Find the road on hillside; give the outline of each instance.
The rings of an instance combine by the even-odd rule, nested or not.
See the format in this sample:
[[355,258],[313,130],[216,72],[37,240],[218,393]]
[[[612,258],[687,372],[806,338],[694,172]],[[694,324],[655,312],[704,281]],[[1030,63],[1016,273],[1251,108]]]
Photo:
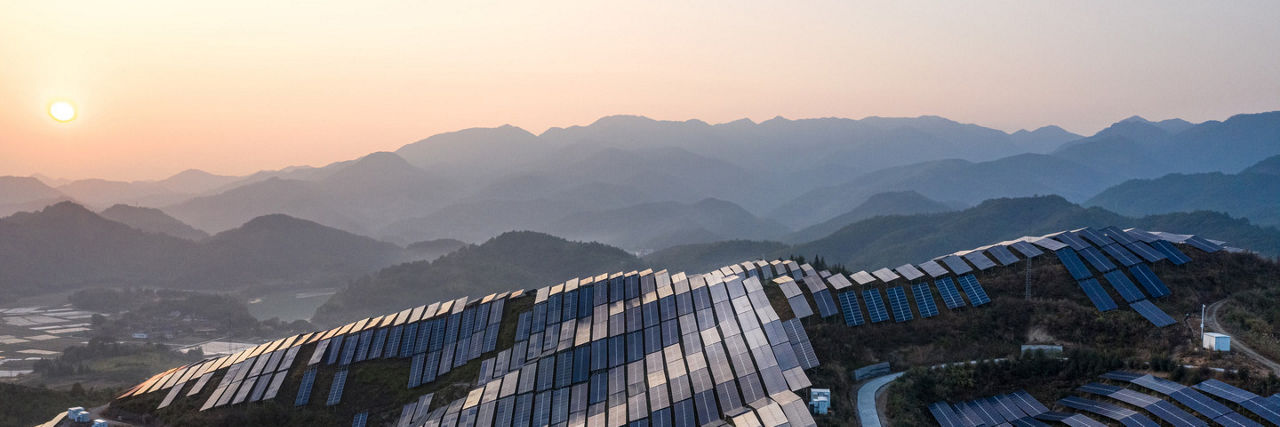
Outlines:
[[[1240,337],[1232,336],[1231,351],[1241,353],[1257,361],[1278,375],[1280,375],[1280,364],[1267,358],[1249,347],[1238,338]],[[1225,329],[1220,325],[1217,319],[1219,308],[1228,300],[1224,299],[1213,303],[1207,307],[1207,313],[1204,320],[1205,322],[1206,331],[1227,333]]]

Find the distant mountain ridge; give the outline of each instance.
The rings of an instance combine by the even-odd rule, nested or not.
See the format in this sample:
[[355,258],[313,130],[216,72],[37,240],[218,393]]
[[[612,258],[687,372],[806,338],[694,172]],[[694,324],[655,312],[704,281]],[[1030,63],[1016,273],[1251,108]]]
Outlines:
[[35,294],[80,287],[109,286],[151,286],[220,291],[251,286],[310,286],[343,281],[410,258],[397,246],[281,215],[258,218],[237,228],[197,242],[153,232],[148,232],[108,219],[72,202],[62,202],[35,212],[23,212],[0,220],[0,292]]
[[868,218],[885,215],[904,215],[941,212],[953,210],[950,206],[930,199],[917,192],[908,190],[906,191],[879,193],[869,197],[861,204],[850,211],[818,224],[810,226],[789,235],[786,240],[795,243],[810,241],[823,237],[843,227]]
[[1098,206],[1126,215],[1143,215],[1203,210],[1220,211],[1234,216],[1247,218],[1258,225],[1280,226],[1280,156],[1273,156],[1254,165],[1237,174],[1210,173],[1192,174],[1171,174],[1155,179],[1131,180],[1109,188],[1085,202],[1086,206]]
[[170,216],[158,209],[117,204],[99,213],[104,218],[121,223],[146,232],[160,233],[188,240],[197,241],[209,237],[207,233],[194,228]]

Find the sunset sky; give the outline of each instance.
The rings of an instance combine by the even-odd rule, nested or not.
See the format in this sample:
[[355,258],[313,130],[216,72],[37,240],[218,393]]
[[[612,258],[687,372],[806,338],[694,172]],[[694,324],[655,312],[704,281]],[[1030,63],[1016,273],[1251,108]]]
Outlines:
[[[195,2],[169,1],[11,1],[0,4],[0,175],[43,174],[63,178],[156,179],[193,167],[227,175],[303,164],[320,165],[402,145],[444,131],[511,124],[539,133],[550,127],[587,124],[606,114],[638,114],[660,119],[723,122],[740,119],[938,115],[1010,131],[1052,124],[1086,135],[1134,113],[1152,119],[1222,120],[1233,114],[1280,110],[1280,1],[1191,2],[1139,1],[1034,2],[1018,1],[939,2],[611,1],[445,2],[441,1],[355,2],[229,0]],[[57,99],[76,104],[79,118],[63,124],[51,119],[47,107]]]

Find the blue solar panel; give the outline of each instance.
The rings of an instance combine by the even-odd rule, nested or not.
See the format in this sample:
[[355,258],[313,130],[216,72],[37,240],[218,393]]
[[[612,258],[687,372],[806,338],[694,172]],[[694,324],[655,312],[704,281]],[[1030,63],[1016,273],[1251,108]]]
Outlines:
[[1148,262],[1155,262],[1166,258],[1166,256],[1152,248],[1151,246],[1141,241],[1135,241],[1124,246],[1141,257]]
[[317,372],[317,368],[313,366],[309,368],[305,371],[301,380],[295,402],[295,406],[299,406],[306,405],[309,401],[311,393]]
[[961,286],[969,300],[971,305],[978,306],[989,303],[991,301],[985,290],[973,274],[969,274],[958,277]]
[[1090,300],[1099,311],[1109,311],[1118,308],[1117,304],[1114,301],[1103,289],[1097,280],[1090,278],[1084,280],[1078,281],[1079,286],[1082,288]]
[[1144,299],[1146,298],[1142,293],[1126,275],[1120,270],[1106,272],[1104,276],[1109,283],[1115,288],[1125,301],[1130,303]]
[[1102,247],[1102,249],[1113,258],[1126,267],[1135,265],[1143,262],[1140,258],[1119,244],[1113,244]]
[[1171,317],[1148,300],[1143,300],[1132,303],[1131,307],[1145,318],[1158,327],[1162,327],[1174,324],[1176,321]]
[[1019,260],[1005,245],[997,245],[990,248],[986,251],[994,257],[1003,265],[1009,265],[1015,263]]
[[326,406],[332,406],[338,404],[341,399],[345,385],[348,371],[345,367],[336,373],[333,380],[326,404]]
[[374,359],[382,357],[383,352],[386,342],[387,334],[388,330],[384,328],[385,329],[380,329],[375,333],[369,353],[367,356],[370,359]]
[[1190,261],[1191,259],[1170,242],[1162,240],[1157,240],[1150,245],[1165,255],[1170,261],[1176,265],[1181,265]]
[[399,346],[403,332],[403,326],[396,326],[390,329],[387,345],[386,343],[385,357],[392,358],[399,356]]
[[1090,228],[1085,228],[1075,232],[1074,234],[1099,247],[1105,246],[1114,243],[1113,241],[1102,234]]
[[927,406],[930,412],[942,427],[966,427],[962,419],[946,402],[936,402]]
[[424,364],[424,368],[422,374],[423,376],[421,382],[424,383],[429,383],[434,381],[440,369],[440,363],[441,351],[433,351],[426,354],[426,358]]
[[368,416],[368,411],[357,414],[353,419],[352,427],[365,427],[367,422]]
[[1138,281],[1152,297],[1161,297],[1169,295],[1172,292],[1166,286],[1146,264],[1139,264],[1130,268],[1130,271]]
[[863,300],[867,307],[871,323],[878,323],[888,320],[889,316],[884,303],[883,297],[878,288],[870,288],[863,291]]
[[812,294],[817,305],[819,313],[822,318],[827,318],[836,315],[838,311],[829,291],[825,289]]
[[1067,269],[1074,279],[1079,280],[1087,279],[1093,275],[1080,259],[1077,255],[1075,251],[1070,248],[1062,248],[1055,252],[1063,264]]
[[912,291],[916,306],[922,318],[928,318],[940,314],[928,283],[912,284]]
[[360,339],[358,334],[353,334],[347,336],[343,345],[343,351],[341,361],[341,365],[347,365],[352,362],[357,349],[358,348]]
[[899,323],[908,321],[913,319],[913,317],[909,302],[905,293],[902,287],[892,287],[887,289],[887,293],[892,312],[895,322]]
[[419,323],[414,323],[405,327],[403,335],[400,342],[400,347],[399,354],[403,357],[407,357],[411,356],[416,348],[415,344],[418,333]]
[[1208,253],[1213,253],[1222,250],[1222,247],[1203,238],[1198,236],[1190,236],[1184,243]]
[[861,310],[858,303],[856,293],[852,291],[839,293],[838,296],[842,313],[847,326],[858,326],[865,323]]
[[960,257],[953,255],[945,256],[940,260],[955,274],[963,274],[972,271],[972,268]]
[[1214,419],[1215,422],[1221,425],[1226,426],[1255,427],[1263,427],[1262,425],[1247,418],[1240,414],[1233,412],[1228,412]]
[[956,287],[954,281],[949,277],[945,277],[935,281],[935,285],[938,289],[947,308],[953,310],[965,306],[966,304]]
[[425,361],[425,354],[418,354],[414,356],[410,366],[411,366],[408,383],[408,388],[413,388],[421,385],[423,365]]
[[1105,272],[1114,270],[1117,267],[1105,257],[1100,250],[1094,247],[1087,247],[1078,251],[1078,253],[1096,270],[1100,272]]

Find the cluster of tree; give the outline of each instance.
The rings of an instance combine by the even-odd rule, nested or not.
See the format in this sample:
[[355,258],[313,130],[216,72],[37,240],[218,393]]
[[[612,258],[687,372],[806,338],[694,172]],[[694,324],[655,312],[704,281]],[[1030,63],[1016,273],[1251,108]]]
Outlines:
[[91,389],[87,390],[78,383],[74,384],[67,392],[38,386],[30,386],[0,382],[0,405],[0,425],[35,425],[47,421],[60,412],[65,411],[67,407],[81,406],[88,407],[109,401],[113,397],[116,390],[104,389]]
[[213,329],[219,334],[241,337],[266,336],[279,336],[313,329],[311,324],[303,320],[283,322],[278,319],[258,320],[249,313],[246,303],[235,296],[163,289],[103,289],[80,290],[68,297],[75,306],[87,309],[124,312],[109,318],[98,316],[93,317],[94,335],[108,341],[130,336],[134,332],[189,334],[199,329]]
[[1280,288],[1271,288],[1252,291],[1235,295],[1220,309],[1219,320],[1230,332],[1247,343],[1252,348],[1272,359],[1280,359],[1280,307],[1273,303],[1280,299]]
[[[47,378],[60,377],[92,373],[93,370],[88,362],[110,358],[160,352],[170,352],[169,348],[160,344],[145,343],[141,344],[115,342],[104,338],[96,337],[90,339],[86,345],[67,347],[59,357],[54,359],[43,359],[36,362],[32,370]],[[203,357],[201,353],[196,353],[189,355],[193,358]]]

